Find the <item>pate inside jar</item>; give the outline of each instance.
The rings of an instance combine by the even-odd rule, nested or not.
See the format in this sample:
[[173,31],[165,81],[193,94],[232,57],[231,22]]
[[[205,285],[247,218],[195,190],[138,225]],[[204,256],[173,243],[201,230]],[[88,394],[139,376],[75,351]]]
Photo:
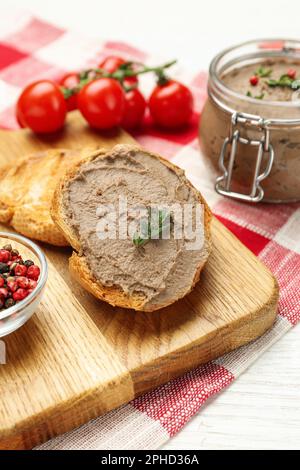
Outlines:
[[217,191],[222,194],[246,201],[257,202],[261,200],[273,202],[291,202],[300,200],[300,41],[290,40],[256,40],[229,49],[216,56],[210,66],[208,86],[208,97],[203,110],[200,125],[200,143],[205,157],[219,176],[216,186]]

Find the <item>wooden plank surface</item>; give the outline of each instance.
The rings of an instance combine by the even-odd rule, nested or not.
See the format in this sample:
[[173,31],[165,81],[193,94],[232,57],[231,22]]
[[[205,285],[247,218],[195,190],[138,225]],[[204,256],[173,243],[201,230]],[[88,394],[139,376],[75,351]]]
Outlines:
[[[140,313],[112,307],[95,299],[70,278],[68,271],[68,258],[71,251],[43,245],[49,264],[49,278],[43,301],[38,311],[25,326],[5,339],[8,356],[6,365],[0,367],[0,448],[28,448],[75,427],[98,415],[116,407],[199,364],[219,356],[261,335],[274,322],[278,297],[277,283],[268,270],[224,227],[214,218],[212,225],[213,252],[199,282],[190,295],[169,307],[153,313]],[[41,140],[25,131],[0,132],[0,161],[9,160],[33,151],[54,146],[58,147],[101,146],[110,147],[116,143],[133,141],[123,132],[102,136],[89,129],[74,112],[65,131],[54,138]]]
[[24,156],[30,153],[51,148],[66,148],[99,147],[110,148],[114,145],[120,143],[131,143],[135,142],[131,136],[122,130],[108,131],[100,135],[98,132],[90,128],[78,112],[76,111],[69,113],[67,122],[63,130],[54,134],[48,135],[36,135],[28,130],[9,131],[0,129],[0,140],[1,144],[0,153],[0,164],[12,161],[19,157]]

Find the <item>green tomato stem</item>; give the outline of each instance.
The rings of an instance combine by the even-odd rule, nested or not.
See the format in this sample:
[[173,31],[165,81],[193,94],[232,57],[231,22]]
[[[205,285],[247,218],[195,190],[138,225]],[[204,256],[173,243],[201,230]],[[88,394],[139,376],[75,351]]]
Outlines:
[[[159,66],[153,67],[149,67],[139,62],[128,62],[119,67],[116,71],[112,73],[108,72],[101,68],[92,68],[84,70],[79,74],[80,79],[80,83],[73,88],[69,89],[61,86],[61,90],[66,100],[67,99],[79,92],[86,84],[95,79],[100,77],[107,78],[112,78],[118,80],[124,88],[126,92],[127,91],[136,87],[136,85],[133,85],[129,88],[124,85],[124,80],[129,77],[133,77],[148,73],[154,73],[157,75],[159,83],[165,83],[168,79],[165,74],[164,71],[175,64],[178,60],[173,60]],[[137,65],[142,68],[136,70],[132,69],[132,65]]]

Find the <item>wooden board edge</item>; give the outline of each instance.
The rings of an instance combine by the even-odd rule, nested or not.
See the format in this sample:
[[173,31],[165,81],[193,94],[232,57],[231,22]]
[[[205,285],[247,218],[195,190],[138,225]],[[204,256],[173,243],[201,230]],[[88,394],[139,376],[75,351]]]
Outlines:
[[116,393],[114,386],[115,384],[110,381],[105,384],[105,387],[96,385],[86,393],[75,397],[67,403],[63,402],[57,407],[48,409],[31,419],[20,422],[17,426],[0,430],[0,450],[28,450],[48,440],[72,430],[130,401],[134,398],[133,386],[130,375],[128,372],[121,377],[117,377],[118,383],[118,393]]
[[[139,369],[131,371],[135,397],[137,397],[173,379],[202,364],[209,362],[253,341],[261,336],[272,327],[277,317],[279,294],[279,287],[276,278],[272,275],[273,283],[272,290],[266,302],[261,309],[250,313],[244,317],[235,321],[230,324],[230,329],[227,325],[215,332],[210,333],[204,341],[195,341],[187,347],[181,348],[176,351],[164,361],[161,357],[157,360],[151,362],[142,370]],[[174,364],[170,369],[170,362]],[[153,376],[157,379],[153,383]]]

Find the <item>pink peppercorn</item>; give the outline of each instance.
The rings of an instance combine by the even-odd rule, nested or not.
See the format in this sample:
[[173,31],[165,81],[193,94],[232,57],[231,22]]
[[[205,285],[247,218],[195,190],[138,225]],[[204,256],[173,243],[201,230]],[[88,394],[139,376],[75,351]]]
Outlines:
[[1,287],[0,290],[0,296],[5,298],[8,297],[8,289],[4,287]]
[[19,264],[15,267],[14,272],[16,276],[25,276],[27,273],[27,267],[24,265]]
[[30,284],[30,279],[26,278],[28,277],[21,276],[17,278],[16,282],[18,286],[25,289],[29,288]]
[[31,291],[32,290],[37,286],[37,281],[31,279],[27,279],[28,281],[28,287]]
[[250,80],[250,84],[253,86],[256,86],[258,84],[259,80],[258,76],[254,75],[255,76],[250,77],[249,82]]
[[20,301],[24,299],[28,295],[28,291],[26,289],[20,288],[15,292],[13,294],[13,299],[16,301]]
[[12,292],[14,292],[18,289],[18,285],[16,281],[14,280],[9,280],[11,281],[7,281],[7,285],[8,289]]
[[8,250],[0,249],[0,262],[7,263],[11,258],[11,254]]
[[37,281],[39,277],[40,273],[40,269],[37,265],[33,265],[29,267],[27,271],[27,277],[33,280]]
[[296,70],[294,69],[289,69],[287,73],[287,75],[290,77],[288,78],[295,79],[296,77]]

